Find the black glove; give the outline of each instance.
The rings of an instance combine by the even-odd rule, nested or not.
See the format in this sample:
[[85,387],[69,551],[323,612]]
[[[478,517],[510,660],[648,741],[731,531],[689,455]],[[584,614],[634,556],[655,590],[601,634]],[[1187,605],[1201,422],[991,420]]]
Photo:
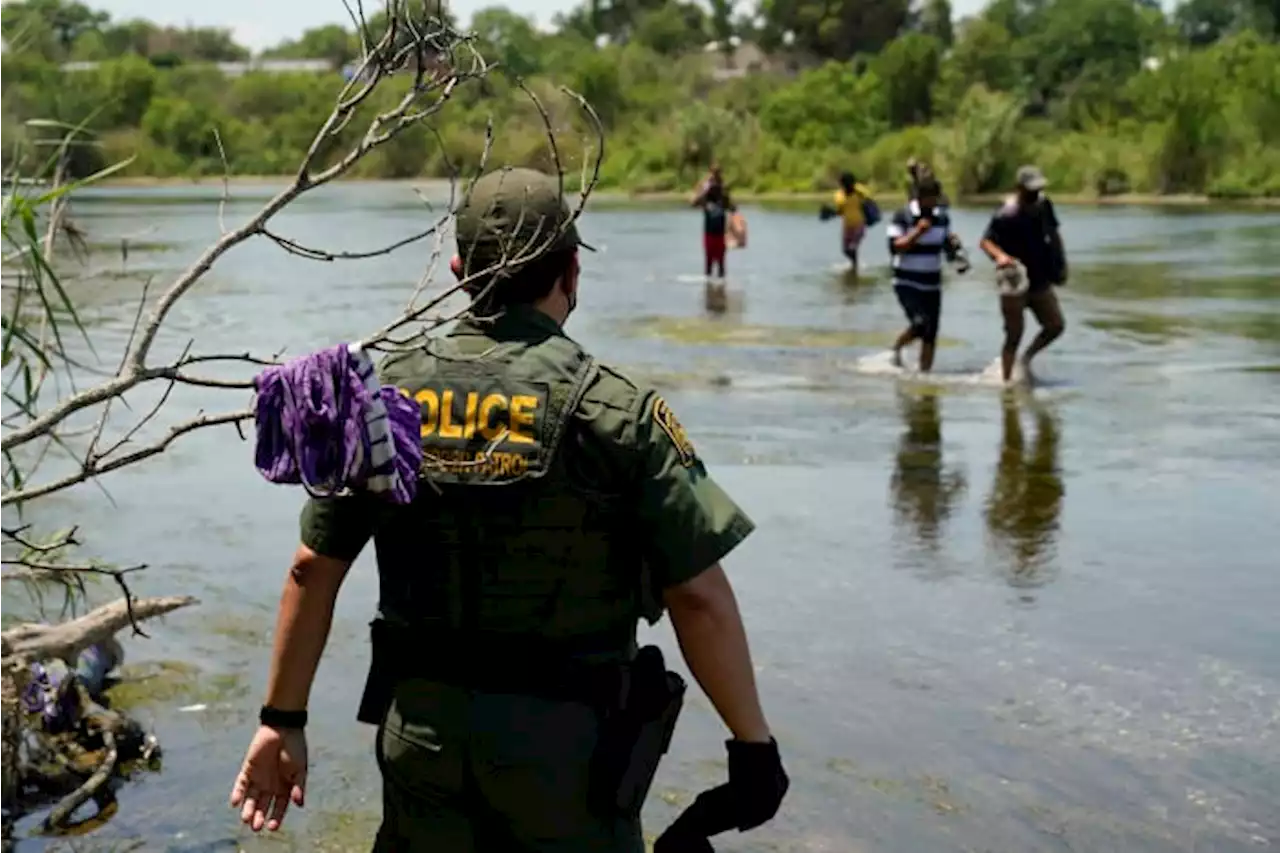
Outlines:
[[654,853],[715,853],[707,838],[737,826],[734,795],[729,784],[724,784],[700,794],[690,806],[659,836],[654,845]]
[[831,205],[823,204],[819,210],[819,219],[824,222],[838,215],[836,210]]
[[789,787],[789,779],[782,766],[776,739],[767,743],[750,743],[733,740],[727,741],[729,782],[704,792],[670,825],[655,842],[654,853],[706,853],[715,851],[706,838],[734,828],[744,832],[757,827],[774,817]]
[[682,825],[681,821],[689,812],[685,812],[682,816],[657,838],[653,847],[653,853],[716,853],[706,834],[700,832],[692,826],[692,821]]
[[759,826],[775,816],[789,787],[789,779],[783,768],[776,740],[771,738],[769,743],[750,743],[734,740],[727,741],[729,782],[729,787],[733,794],[737,827],[742,832]]

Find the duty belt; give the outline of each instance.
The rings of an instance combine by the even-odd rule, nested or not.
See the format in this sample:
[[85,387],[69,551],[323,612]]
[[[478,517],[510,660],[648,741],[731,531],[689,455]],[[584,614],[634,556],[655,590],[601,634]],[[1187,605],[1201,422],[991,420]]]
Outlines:
[[427,679],[482,692],[530,695],[562,701],[581,702],[595,706],[617,703],[625,690],[627,661],[597,662],[580,659],[587,654],[617,654],[628,646],[631,637],[622,638],[618,631],[558,640],[523,635],[437,630],[423,631],[378,620],[373,625],[373,642],[384,646],[376,652],[397,682],[409,678]]

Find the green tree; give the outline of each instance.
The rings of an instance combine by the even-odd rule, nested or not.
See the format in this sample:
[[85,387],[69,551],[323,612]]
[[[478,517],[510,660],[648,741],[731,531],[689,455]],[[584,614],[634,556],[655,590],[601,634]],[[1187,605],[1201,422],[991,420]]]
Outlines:
[[1133,0],[1056,0],[1041,11],[1037,30],[1027,37],[1025,46],[1029,55],[1029,66],[1035,86],[1042,93],[1054,94],[1092,67],[1101,76],[1123,81],[1139,69],[1146,50],[1144,19]]
[[288,40],[263,52],[263,57],[287,59],[326,59],[336,68],[344,66],[360,56],[361,52],[359,41],[353,32],[337,24],[331,24],[306,30],[297,40]]
[[103,27],[102,36],[108,55],[117,56],[132,53],[142,56],[149,56],[152,36],[160,29],[148,21],[135,19]]
[[1191,45],[1204,46],[1216,42],[1237,26],[1240,20],[1240,4],[1229,2],[1229,0],[1189,0],[1177,7],[1173,17],[1182,38]]
[[148,109],[157,84],[157,70],[143,58],[131,54],[103,62],[97,69],[97,79],[104,92],[103,111],[97,118],[97,124],[103,128],[134,127],[139,125]]
[[523,77],[535,74],[543,70],[541,37],[529,18],[517,14],[504,7],[494,6],[477,11],[472,17],[471,28],[480,39],[480,48],[489,61],[496,60],[507,73]]
[[71,61],[101,61],[119,54],[113,54],[109,49],[103,30],[94,29],[83,32],[76,38],[68,57]]
[[795,47],[821,58],[848,59],[858,53],[878,51],[896,36],[909,19],[908,0],[839,0],[833,3],[822,0],[760,0],[760,11],[765,23],[761,38],[765,47],[776,47],[783,44],[788,33],[793,37]]
[[643,12],[635,23],[632,35],[634,41],[660,54],[670,56],[679,55],[702,46],[707,40],[707,19],[702,9],[692,3],[668,2],[656,8]]
[[953,14],[950,0],[925,0],[924,4],[915,15],[916,21],[916,27],[920,32],[934,37],[945,47],[950,47],[954,40]]
[[580,55],[566,85],[583,96],[593,107],[604,123],[611,125],[622,115],[626,102],[625,89],[619,69],[617,55],[611,51],[588,51]]
[[1021,78],[1018,63],[1012,52],[1013,38],[1001,24],[979,16],[961,22],[954,46],[942,64],[937,87],[932,100],[935,111],[943,115],[952,114],[965,94],[974,84],[990,91],[1014,91],[1019,85]]
[[938,78],[943,46],[936,37],[915,32],[910,32],[889,43],[876,58],[872,66],[886,89],[887,118],[894,127],[927,122],[932,119],[932,92]]
[[722,51],[728,55],[732,53],[731,39],[738,34],[735,22],[735,0],[710,0],[711,13],[708,22],[709,30],[713,38],[720,43]]
[[858,74],[846,63],[830,61],[820,67],[800,75],[793,84],[777,91],[767,99],[760,113],[760,124],[784,143],[797,147],[823,147],[840,146],[853,152],[868,145],[888,128],[885,84],[873,73]]
[[99,29],[109,22],[109,14],[96,11],[81,3],[64,0],[21,0],[4,4],[0,9],[0,32],[8,44],[12,45],[21,40],[24,32],[51,36],[50,40],[40,39],[36,43],[37,48],[50,59],[63,59],[70,55],[72,47],[78,38],[86,32]]
[[188,60],[215,62],[241,61],[250,58],[250,50],[235,42],[232,31],[224,28],[201,28],[175,29],[165,28],[161,33],[163,37],[170,40],[172,45],[169,49]]

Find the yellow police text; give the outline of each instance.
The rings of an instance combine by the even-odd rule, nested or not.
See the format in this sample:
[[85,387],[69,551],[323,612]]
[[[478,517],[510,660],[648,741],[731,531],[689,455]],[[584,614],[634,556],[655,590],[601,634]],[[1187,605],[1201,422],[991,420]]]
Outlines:
[[425,438],[434,435],[447,440],[469,440],[477,434],[489,441],[501,438],[519,444],[536,444],[533,430],[538,412],[539,398],[531,395],[507,395],[499,393],[482,394],[476,391],[459,391],[447,388],[440,390],[425,388],[413,393],[412,398],[420,404],[422,411],[421,436]]

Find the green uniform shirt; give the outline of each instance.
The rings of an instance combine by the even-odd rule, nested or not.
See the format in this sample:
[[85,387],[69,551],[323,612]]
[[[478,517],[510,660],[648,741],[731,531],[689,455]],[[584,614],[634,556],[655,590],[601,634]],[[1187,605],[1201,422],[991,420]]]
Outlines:
[[[604,467],[625,472],[638,512],[643,541],[649,543],[645,558],[659,590],[688,581],[724,557],[754,530],[754,523],[709,475],[684,430],[662,397],[654,389],[641,389],[618,372],[602,365],[573,418],[577,429],[586,429],[596,440],[572,447],[561,447],[561,452],[598,454]],[[353,562],[381,523],[411,522],[412,507],[394,507],[372,496],[358,495],[350,497],[308,500],[301,514],[301,542],[321,555]],[[491,328],[463,322],[450,334],[489,340],[537,339],[564,334],[551,318],[531,307],[515,306]],[[379,370],[384,383],[411,370],[413,359],[430,357],[420,352],[386,361]]]

